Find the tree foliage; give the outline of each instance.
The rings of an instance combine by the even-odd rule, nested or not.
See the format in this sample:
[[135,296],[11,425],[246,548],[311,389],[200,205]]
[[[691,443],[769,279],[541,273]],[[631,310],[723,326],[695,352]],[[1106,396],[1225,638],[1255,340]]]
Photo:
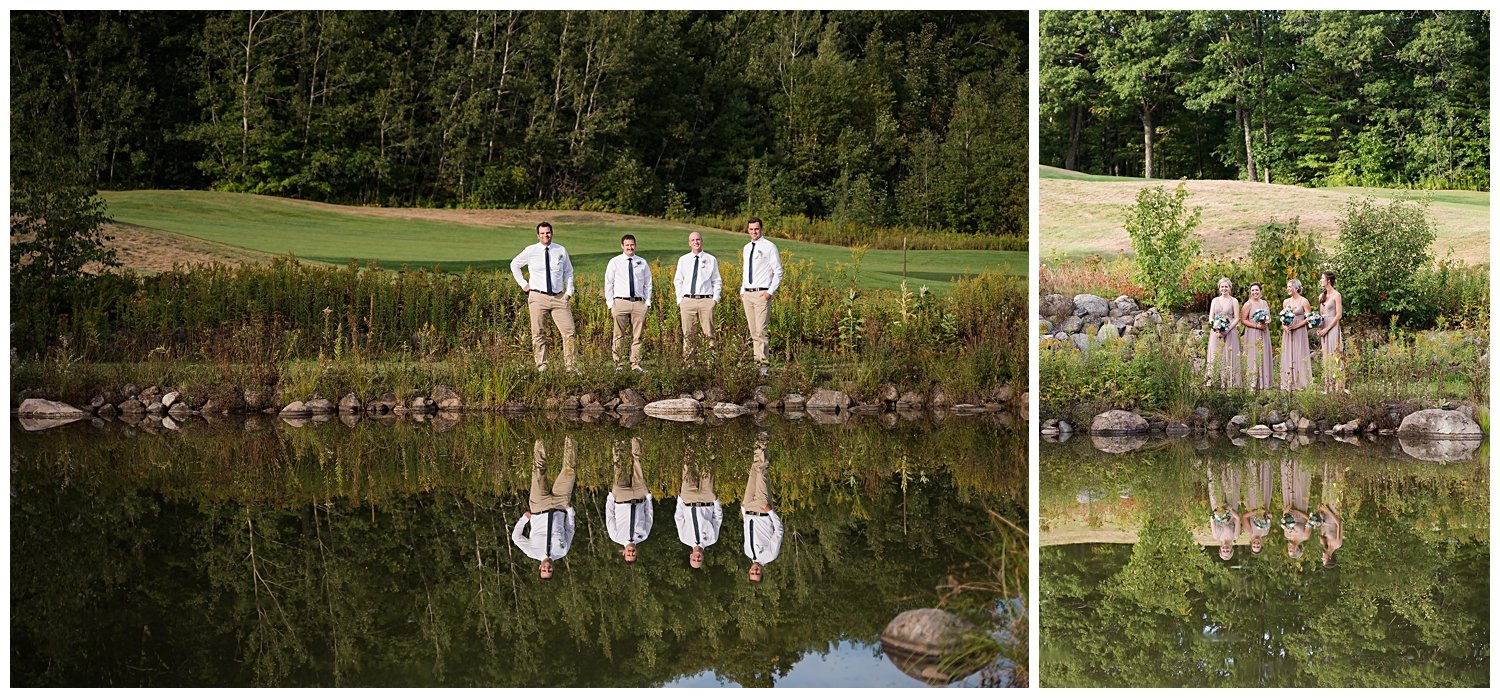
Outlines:
[[1421,299],[1413,283],[1418,271],[1427,268],[1436,234],[1423,205],[1407,201],[1393,201],[1381,206],[1368,197],[1352,199],[1346,206],[1339,223],[1339,240],[1335,263],[1337,274],[1336,285],[1343,295],[1347,312],[1370,313],[1385,317],[1419,310]]
[[1301,280],[1309,291],[1323,269],[1322,253],[1318,246],[1317,237],[1312,231],[1303,231],[1300,227],[1298,218],[1294,217],[1284,223],[1275,219],[1258,228],[1251,247],[1250,256],[1255,272],[1255,278],[1267,285],[1263,290],[1265,297],[1276,297],[1291,278]]
[[38,128],[64,124],[65,152],[76,152],[95,184],[107,188],[209,187],[343,203],[388,205],[561,206],[639,213],[796,214],[860,224],[906,224],[960,232],[1024,233],[1026,224],[1027,92],[1024,13],[867,11],[673,12],[488,10],[371,12],[238,10],[206,12],[18,12],[12,22],[14,122]]
[[1040,57],[1041,163],[1106,175],[1232,179],[1322,185],[1400,186],[1488,190],[1489,184],[1489,12],[1436,10],[1382,11],[1061,11],[1041,13]]

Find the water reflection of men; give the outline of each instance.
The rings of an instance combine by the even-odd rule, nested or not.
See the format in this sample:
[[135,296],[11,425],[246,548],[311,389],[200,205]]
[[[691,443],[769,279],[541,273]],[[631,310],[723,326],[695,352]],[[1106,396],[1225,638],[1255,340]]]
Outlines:
[[1283,513],[1281,519],[1281,526],[1288,543],[1288,556],[1293,559],[1300,559],[1303,553],[1302,544],[1310,538],[1311,532],[1308,513],[1308,499],[1310,487],[1310,474],[1305,471],[1298,459],[1288,458],[1283,460],[1280,467],[1281,489],[1283,504]]
[[689,559],[690,566],[695,569],[702,568],[704,560],[704,549],[717,542],[722,521],[722,505],[713,490],[713,476],[711,472],[703,472],[689,463],[685,463],[683,468],[681,490],[677,502],[675,517],[679,539],[691,548]]
[[1327,567],[1335,566],[1335,554],[1342,546],[1342,519],[1338,512],[1343,506],[1342,500],[1344,470],[1333,463],[1324,463],[1319,510],[1311,517],[1317,521],[1323,544],[1322,563]]
[[1263,548],[1263,540],[1271,531],[1272,519],[1269,509],[1271,505],[1274,474],[1270,463],[1265,461],[1254,461],[1247,466],[1248,484],[1246,496],[1246,509],[1242,517],[1242,530],[1248,531],[1251,538],[1250,547],[1252,553],[1259,554]]
[[546,450],[540,438],[534,442],[532,475],[528,503],[528,511],[517,521],[512,534],[512,542],[531,558],[540,560],[539,573],[542,580],[551,579],[553,575],[553,561],[566,556],[574,536],[576,515],[570,500],[575,481],[576,446],[572,438],[565,438],[562,470],[549,488],[546,483]]
[[614,470],[614,483],[607,497],[605,514],[607,530],[611,540],[623,546],[622,555],[626,563],[634,563],[637,558],[637,544],[648,537],[653,523],[652,497],[646,485],[642,467],[642,443],[640,437],[634,437],[630,441],[632,467],[626,471],[621,468],[619,443],[612,448],[612,459]]
[[742,516],[745,537],[744,552],[753,561],[749,571],[749,578],[752,583],[762,582],[763,566],[775,560],[779,553],[783,536],[782,520],[770,507],[768,464],[765,444],[763,440],[756,445],[754,458],[741,504]]
[[1233,553],[1233,545],[1240,533],[1241,519],[1239,510],[1240,488],[1239,471],[1234,468],[1223,468],[1218,479],[1214,478],[1214,469],[1210,467],[1207,471],[1211,509],[1210,526],[1213,537],[1220,542],[1219,554],[1222,560],[1231,560]]

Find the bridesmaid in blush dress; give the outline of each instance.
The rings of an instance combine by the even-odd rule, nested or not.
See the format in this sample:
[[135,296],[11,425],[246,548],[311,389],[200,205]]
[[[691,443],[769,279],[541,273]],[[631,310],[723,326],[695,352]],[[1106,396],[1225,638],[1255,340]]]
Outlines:
[[1283,303],[1283,309],[1292,311],[1294,321],[1283,326],[1280,385],[1282,390],[1296,390],[1306,388],[1310,382],[1311,360],[1309,346],[1306,315],[1310,308],[1308,301],[1301,295],[1302,283],[1296,278],[1288,281],[1286,289],[1289,296]]
[[[1249,298],[1241,307],[1240,322],[1245,328],[1242,340],[1242,352],[1245,356],[1246,367],[1244,380],[1248,387],[1259,390],[1272,389],[1274,385],[1273,353],[1270,333],[1268,327],[1271,314],[1269,304],[1263,297],[1263,286],[1259,281],[1249,286]],[[1267,322],[1256,321],[1252,316],[1257,310],[1265,310]]]
[[1222,333],[1210,328],[1207,363],[1208,367],[1208,385],[1217,382],[1224,387],[1239,387],[1241,378],[1241,347],[1239,325],[1241,321],[1239,301],[1231,295],[1232,283],[1228,278],[1221,278],[1218,283],[1219,295],[1212,300],[1209,313],[1210,319],[1223,317],[1230,323]]
[[1322,290],[1320,297],[1319,312],[1323,319],[1317,333],[1321,340],[1323,360],[1323,379],[1325,392],[1346,392],[1344,377],[1343,351],[1344,347],[1340,323],[1343,313],[1342,296],[1334,287],[1335,274],[1329,270],[1320,274],[1320,283]]

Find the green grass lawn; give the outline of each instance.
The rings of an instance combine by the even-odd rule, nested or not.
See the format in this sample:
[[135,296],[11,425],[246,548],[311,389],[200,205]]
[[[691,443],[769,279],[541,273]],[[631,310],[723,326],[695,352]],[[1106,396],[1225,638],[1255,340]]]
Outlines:
[[[378,262],[384,268],[439,268],[455,272],[507,268],[512,257],[535,240],[534,223],[548,217],[554,225],[555,242],[568,248],[578,275],[601,275],[609,258],[619,253],[619,237],[627,232],[636,235],[639,255],[670,267],[687,251],[686,236],[694,226],[651,218],[574,212],[405,211],[332,206],[271,197],[220,192],[147,190],[141,191],[101,192],[111,217],[120,223],[173,233],[263,253],[296,255],[299,259],[341,265],[353,259]],[[1028,262],[1025,251],[923,251],[906,252],[906,274],[912,287],[926,285],[936,292],[947,291],[953,279],[993,269],[1023,276]],[[902,251],[868,250],[862,261],[859,276],[861,286],[899,289],[902,272]],[[776,239],[774,229],[767,232],[782,251],[783,259],[813,259],[824,272],[853,259],[850,248]],[[699,228],[704,234],[705,248],[724,262],[737,262],[738,251],[748,239],[745,233]],[[485,224],[450,219],[478,219],[491,213],[510,222]]]

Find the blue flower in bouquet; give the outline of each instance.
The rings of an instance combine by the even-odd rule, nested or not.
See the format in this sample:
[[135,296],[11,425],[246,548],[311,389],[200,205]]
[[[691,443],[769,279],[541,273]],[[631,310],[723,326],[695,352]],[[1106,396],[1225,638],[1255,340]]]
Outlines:
[[1269,313],[1268,309],[1261,308],[1256,310],[1251,313],[1250,318],[1259,323],[1266,323],[1269,318]]
[[1285,326],[1292,324],[1295,319],[1295,313],[1289,309],[1285,309],[1278,314],[1279,321]]
[[1318,312],[1314,311],[1307,314],[1308,323],[1310,327],[1316,328],[1321,326],[1323,318]]
[[1228,330],[1231,323],[1230,318],[1222,315],[1215,315],[1211,320],[1211,328],[1216,332],[1222,333]]

